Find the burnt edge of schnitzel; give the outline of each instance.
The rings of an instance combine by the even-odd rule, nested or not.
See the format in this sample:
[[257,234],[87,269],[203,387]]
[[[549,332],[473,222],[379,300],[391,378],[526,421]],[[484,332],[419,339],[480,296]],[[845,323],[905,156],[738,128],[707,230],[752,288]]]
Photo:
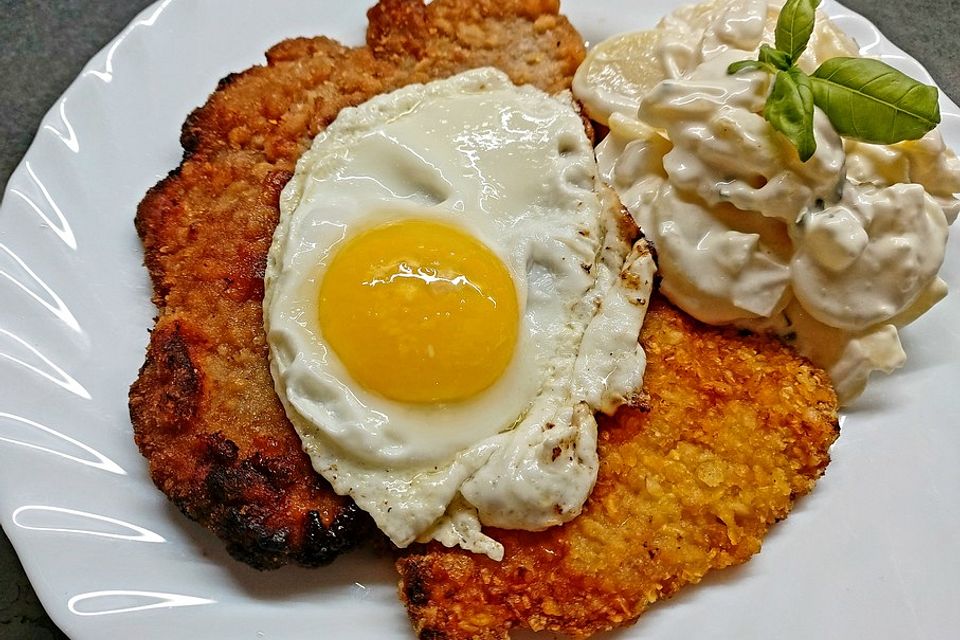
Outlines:
[[829,463],[829,448],[839,434],[836,396],[825,373],[773,338],[708,327],[685,315],[656,294],[640,337],[649,358],[642,402],[599,420],[600,467],[596,486],[578,519],[541,532],[490,530],[489,534],[505,546],[502,562],[433,544],[409,548],[398,557],[399,592],[420,640],[507,640],[514,629],[546,630],[580,638],[632,623],[652,604],[700,581],[708,572],[742,563],[758,552],[769,527],[787,517],[797,499],[811,491]]
[[145,362],[131,391],[130,407],[138,444],[149,459],[153,454],[151,438],[142,434],[154,428],[171,430],[189,438],[191,459],[180,461],[188,466],[196,483],[185,483],[168,475],[169,469],[153,470],[151,476],[185,515],[213,529],[227,543],[226,550],[235,558],[259,569],[273,568],[291,561],[303,566],[314,567],[328,564],[339,554],[353,547],[373,529],[369,516],[351,503],[347,503],[325,524],[323,512],[317,509],[305,509],[298,545],[291,545],[291,527],[273,523],[276,502],[291,483],[307,480],[320,492],[330,491],[319,477],[304,476],[302,465],[294,464],[289,455],[272,455],[260,450],[242,458],[239,446],[222,432],[190,433],[191,421],[197,416],[203,393],[203,371],[195,365],[190,355],[190,339],[178,322],[168,331],[154,332]]
[[315,135],[347,107],[408,84],[439,79],[477,66],[498,66],[517,84],[533,84],[550,93],[566,89],[585,54],[583,40],[559,11],[558,0],[437,0],[426,6],[422,0],[383,0],[369,10],[366,46],[346,47],[326,37],[290,39],[269,49],[266,64],[224,77],[206,103],[189,114],[181,131],[182,163],[145,195],[135,218],[158,312],[144,363],[130,390],[129,405],[135,440],[149,464],[152,480],[183,513],[220,536],[232,556],[259,569],[275,568],[291,562],[306,566],[324,565],[344,551],[378,534],[368,515],[336,493],[315,473],[274,391],[262,321],[263,277],[267,253],[279,215],[278,196]]

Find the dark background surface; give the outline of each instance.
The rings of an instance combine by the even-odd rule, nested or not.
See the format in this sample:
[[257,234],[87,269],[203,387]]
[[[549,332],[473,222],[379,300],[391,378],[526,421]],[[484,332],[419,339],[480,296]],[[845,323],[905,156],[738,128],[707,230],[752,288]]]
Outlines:
[[[149,0],[26,0],[0,0],[0,189],[4,188],[10,175],[26,151],[43,116],[78,74],[85,63],[108,42],[141,10],[149,4]],[[960,66],[957,62],[960,45],[960,0],[915,0],[909,1],[845,0],[845,4],[869,18],[898,46],[922,62],[945,91],[957,102],[960,97]],[[48,618],[36,597],[6,536],[0,532],[0,640],[45,640],[66,638]],[[7,524],[10,514],[0,514],[0,522]]]

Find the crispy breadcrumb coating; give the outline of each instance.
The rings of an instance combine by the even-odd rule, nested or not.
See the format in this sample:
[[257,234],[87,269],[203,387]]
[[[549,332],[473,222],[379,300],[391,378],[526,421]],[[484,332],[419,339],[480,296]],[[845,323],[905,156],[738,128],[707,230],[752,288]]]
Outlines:
[[600,423],[600,468],[597,484],[581,515],[566,525],[541,532],[494,531],[490,534],[504,544],[506,552],[503,562],[434,544],[399,557],[400,593],[421,640],[506,639],[513,628],[558,631],[578,638],[633,622],[653,602],[669,597],[684,585],[699,582],[708,571],[741,563],[760,550],[761,540],[771,525],[787,516],[796,499],[811,490],[829,462],[828,449],[838,435],[837,400],[825,374],[770,337],[748,336],[699,324],[660,298],[651,305],[641,339],[649,359],[644,384],[647,399],[640,408],[626,408]]
[[517,83],[531,83],[551,93],[567,88],[584,54],[582,38],[558,12],[558,0],[436,0],[427,6],[420,0],[383,0],[368,12],[367,46],[351,49],[325,37],[292,39],[267,51],[267,64],[224,78],[206,104],[191,114],[182,128],[183,163],[146,195],[137,212],[136,227],[143,242],[159,314],[140,375],[130,390],[130,412],[137,444],[149,463],[152,480],[188,515],[221,536],[233,556],[261,569],[292,562],[307,566],[322,565],[369,534],[368,517],[334,492],[314,471],[274,392],[262,320],[263,275],[268,248],[278,219],[278,196],[313,137],[344,108],[407,84],[440,78],[485,64],[501,68]]

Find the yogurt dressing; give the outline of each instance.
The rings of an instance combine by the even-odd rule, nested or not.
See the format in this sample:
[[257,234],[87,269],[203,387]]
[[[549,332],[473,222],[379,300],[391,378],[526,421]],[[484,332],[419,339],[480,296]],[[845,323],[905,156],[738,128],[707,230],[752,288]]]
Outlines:
[[[946,285],[936,276],[944,257],[948,228],[960,209],[960,162],[935,129],[920,140],[888,146],[842,140],[819,108],[813,121],[818,150],[808,162],[801,162],[793,145],[766,122],[761,114],[773,78],[762,70],[727,75],[729,63],[755,57],[761,42],[772,43],[778,6],[761,0],[714,1],[676,11],[661,21],[658,54],[664,79],[646,94],[629,116],[621,109],[610,116],[610,134],[596,149],[601,172],[658,250],[663,292],[680,307],[703,322],[776,332],[831,375],[842,404],[860,395],[872,370],[892,371],[905,361],[897,329],[920,316],[946,294]],[[809,72],[829,57],[857,54],[856,46],[822,16],[799,65]],[[580,99],[598,100],[595,92]]]

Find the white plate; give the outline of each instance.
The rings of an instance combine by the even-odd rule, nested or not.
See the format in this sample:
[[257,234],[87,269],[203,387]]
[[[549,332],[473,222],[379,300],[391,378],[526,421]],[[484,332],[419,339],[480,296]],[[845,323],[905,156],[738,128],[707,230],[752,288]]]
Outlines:
[[[179,162],[178,130],[187,112],[205,99],[220,77],[264,60],[261,52],[284,37],[324,33],[349,43],[362,43],[365,3],[310,0],[165,0],[148,9],[93,59],[45,119],[33,145],[7,185],[0,222],[0,517],[48,613],[74,640],[110,638],[413,638],[396,593],[391,562],[360,551],[321,570],[286,569],[260,574],[228,558],[218,540],[180,515],[151,483],[133,441],[126,407],[127,389],[141,363],[154,310],[132,217],[142,194]],[[947,638],[960,630],[957,577],[960,573],[960,391],[960,296],[955,293],[904,333],[909,364],[892,378],[876,381],[845,419],[827,476],[786,522],[774,528],[760,555],[743,567],[712,574],[704,586],[689,588],[673,601],[659,605],[618,638]],[[565,11],[590,42],[623,30],[648,27],[679,1],[648,1],[640,12],[630,0],[566,0]],[[874,55],[881,55],[921,79],[930,77],[862,18],[829,1],[823,6]],[[960,110],[942,96],[945,138],[960,148]],[[960,240],[955,230],[943,274],[954,290],[960,289]]]

